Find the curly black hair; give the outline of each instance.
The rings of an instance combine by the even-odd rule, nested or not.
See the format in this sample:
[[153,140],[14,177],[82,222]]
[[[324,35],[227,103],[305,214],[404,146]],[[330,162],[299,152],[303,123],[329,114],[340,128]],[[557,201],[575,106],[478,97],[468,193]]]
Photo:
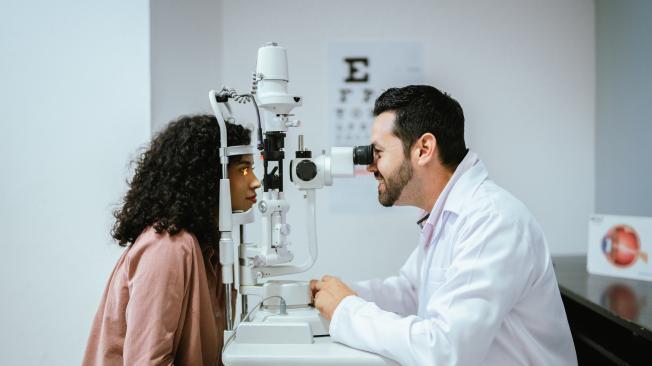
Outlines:
[[[122,247],[134,242],[146,228],[152,226],[158,234],[165,231],[174,236],[182,230],[194,234],[202,247],[218,245],[219,237],[218,219],[219,189],[219,180],[222,176],[219,158],[220,135],[219,126],[214,115],[182,116],[172,122],[152,140],[148,148],[136,161],[135,174],[129,185],[122,207],[114,211],[115,223],[111,234]],[[251,131],[239,125],[227,123],[227,145],[249,145],[251,140]]]

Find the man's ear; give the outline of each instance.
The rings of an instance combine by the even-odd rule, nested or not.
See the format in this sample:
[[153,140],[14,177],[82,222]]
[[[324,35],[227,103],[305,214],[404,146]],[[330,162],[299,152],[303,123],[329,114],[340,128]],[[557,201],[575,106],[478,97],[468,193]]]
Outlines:
[[413,146],[413,155],[416,160],[416,164],[420,166],[424,166],[428,164],[432,161],[437,158],[437,142],[435,136],[431,133],[424,133],[421,137],[417,139]]

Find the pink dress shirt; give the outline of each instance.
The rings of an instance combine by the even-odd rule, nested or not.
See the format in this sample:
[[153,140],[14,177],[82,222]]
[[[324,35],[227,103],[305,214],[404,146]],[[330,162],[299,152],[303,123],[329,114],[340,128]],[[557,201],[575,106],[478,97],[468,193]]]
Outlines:
[[224,306],[222,302],[221,286],[217,286],[220,280],[216,268],[218,262],[217,253],[211,248],[202,251],[195,236],[184,231],[172,236],[166,233],[157,234],[153,228],[148,228],[123,253],[112,272],[93,322],[82,365],[211,365],[221,364],[220,356],[223,340],[223,330],[225,326]]

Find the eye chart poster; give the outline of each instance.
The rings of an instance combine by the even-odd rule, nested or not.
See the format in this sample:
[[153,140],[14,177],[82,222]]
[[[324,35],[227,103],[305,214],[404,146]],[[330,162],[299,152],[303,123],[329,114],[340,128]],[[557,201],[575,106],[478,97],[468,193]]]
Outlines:
[[[374,102],[383,91],[392,87],[400,87],[412,84],[424,84],[424,72],[423,45],[419,43],[405,42],[369,42],[367,43],[333,43],[329,45],[328,53],[329,107],[327,120],[331,127],[331,146],[342,147],[368,145],[370,141]],[[331,189],[331,211],[352,213],[378,211],[383,210],[377,199],[377,184],[372,175],[367,172],[364,166],[357,166],[355,179],[342,179],[335,181]]]

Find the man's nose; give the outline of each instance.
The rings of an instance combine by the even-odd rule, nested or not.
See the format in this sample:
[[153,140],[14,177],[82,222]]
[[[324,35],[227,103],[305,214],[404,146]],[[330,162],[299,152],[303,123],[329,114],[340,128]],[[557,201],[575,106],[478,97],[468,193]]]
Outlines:
[[375,159],[371,164],[367,165],[366,170],[369,172],[373,173],[377,171],[377,169],[375,161]]

